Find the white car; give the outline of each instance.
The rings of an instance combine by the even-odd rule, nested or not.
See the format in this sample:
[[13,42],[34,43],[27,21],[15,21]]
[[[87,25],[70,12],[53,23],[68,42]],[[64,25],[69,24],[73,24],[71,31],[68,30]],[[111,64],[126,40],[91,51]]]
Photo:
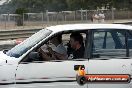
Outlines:
[[[0,88],[8,88],[12,87],[19,88],[30,88],[28,87],[35,88],[63,88],[100,88],[132,88],[132,80],[131,82],[132,74],[132,26],[116,24],[71,24],[67,25],[61,25],[48,27],[39,31],[32,36],[16,46],[10,50],[1,51],[0,54]],[[66,48],[68,48],[67,43],[69,42],[70,38],[70,34],[74,32],[77,32],[83,35],[85,48],[84,54],[84,58],[78,58],[74,59],[70,53],[68,59],[64,60],[51,60],[45,61],[41,60],[38,52],[36,50],[45,44],[48,44],[52,46],[49,40],[55,36],[59,34],[61,34],[62,35],[63,43]],[[82,76],[86,78],[80,80],[77,76],[79,68],[81,68],[82,67],[86,69],[81,69],[79,69],[84,71],[85,70],[85,74]],[[67,49],[67,53],[69,53],[68,51]]]

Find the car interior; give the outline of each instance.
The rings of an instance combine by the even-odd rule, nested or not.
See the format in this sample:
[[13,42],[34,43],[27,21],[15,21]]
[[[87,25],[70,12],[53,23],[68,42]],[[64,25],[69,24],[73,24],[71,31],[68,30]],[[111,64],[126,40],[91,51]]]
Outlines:
[[62,36],[62,42],[67,51],[68,58],[66,59],[68,60],[75,59],[70,57],[69,58],[71,51],[72,53],[72,48],[70,46],[70,37],[71,33],[75,32],[79,32],[83,37],[83,41],[85,46],[86,38],[86,31],[67,31],[69,32],[65,32],[61,33],[63,32],[54,35],[43,43],[43,44],[40,45],[27,55],[21,62],[40,62],[44,60],[42,58],[40,54],[39,56],[38,50],[41,46],[44,50],[45,51],[47,51],[47,46],[52,48],[54,51],[55,46],[56,45],[52,44],[50,40],[55,37],[59,34],[63,35]]

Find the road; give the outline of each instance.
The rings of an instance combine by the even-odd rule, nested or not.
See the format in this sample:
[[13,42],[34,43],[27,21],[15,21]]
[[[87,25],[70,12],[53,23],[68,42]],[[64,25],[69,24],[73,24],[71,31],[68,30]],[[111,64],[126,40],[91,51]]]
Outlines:
[[[87,88],[87,84],[86,84],[82,86],[79,85],[75,82],[69,82],[63,83],[59,82],[61,83],[52,83],[54,84],[49,83],[45,83],[43,84],[44,83],[34,84],[24,84],[10,85],[6,85],[0,86],[0,88],[83,88]],[[17,87],[15,87],[15,86],[16,86]]]

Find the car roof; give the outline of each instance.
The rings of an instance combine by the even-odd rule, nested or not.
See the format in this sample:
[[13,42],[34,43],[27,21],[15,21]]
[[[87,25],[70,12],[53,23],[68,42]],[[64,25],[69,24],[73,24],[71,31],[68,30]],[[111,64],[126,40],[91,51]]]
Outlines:
[[132,31],[132,26],[128,25],[118,24],[67,24],[63,25],[58,25],[45,28],[51,30],[54,32],[68,31],[71,30],[79,30],[92,29],[129,29],[130,30],[131,29]]

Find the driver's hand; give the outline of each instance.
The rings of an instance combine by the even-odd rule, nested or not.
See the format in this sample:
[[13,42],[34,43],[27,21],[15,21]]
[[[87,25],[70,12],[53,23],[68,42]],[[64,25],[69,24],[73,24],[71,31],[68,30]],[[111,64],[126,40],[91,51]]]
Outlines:
[[38,53],[42,53],[42,51],[43,51],[41,47],[38,49],[37,50]]
[[51,47],[48,46],[47,49],[51,54],[54,52]]
[[41,49],[39,49],[41,48],[37,49],[37,52],[40,53]]

